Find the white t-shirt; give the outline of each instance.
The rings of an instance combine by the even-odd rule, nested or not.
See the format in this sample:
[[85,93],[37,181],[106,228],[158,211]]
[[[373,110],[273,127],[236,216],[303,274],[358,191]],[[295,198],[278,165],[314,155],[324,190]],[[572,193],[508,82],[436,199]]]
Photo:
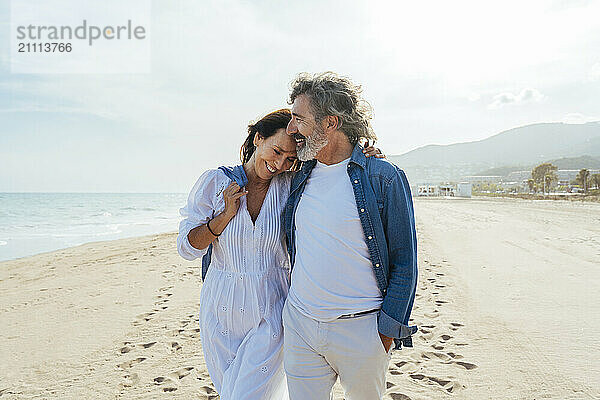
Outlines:
[[343,315],[380,308],[382,299],[375,277],[361,224],[351,183],[347,171],[349,158],[337,164],[327,165],[317,162],[308,179],[295,214],[296,236],[296,254],[288,300],[298,309],[305,314],[320,321],[331,321]]

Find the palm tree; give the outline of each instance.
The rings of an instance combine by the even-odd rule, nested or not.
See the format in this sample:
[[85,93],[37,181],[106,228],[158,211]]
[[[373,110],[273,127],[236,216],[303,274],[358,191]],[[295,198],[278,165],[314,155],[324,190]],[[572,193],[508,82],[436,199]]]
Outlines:
[[576,180],[579,184],[583,186],[584,190],[584,193],[587,193],[588,189],[588,181],[590,174],[588,170],[584,168],[580,170],[576,178]]
[[600,173],[598,174],[594,174],[590,177],[590,181],[593,182],[597,189],[600,189]]
[[550,187],[557,181],[558,181],[558,177],[556,173],[557,167],[550,163],[544,163],[535,167],[532,171],[531,175],[533,180],[537,186],[542,188],[543,192],[550,191]]

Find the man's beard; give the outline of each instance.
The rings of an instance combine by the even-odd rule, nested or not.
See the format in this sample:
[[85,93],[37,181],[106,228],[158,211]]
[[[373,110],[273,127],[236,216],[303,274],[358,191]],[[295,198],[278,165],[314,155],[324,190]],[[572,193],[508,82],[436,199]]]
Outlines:
[[297,154],[298,158],[302,161],[308,161],[313,159],[317,157],[318,152],[324,148],[328,144],[328,140],[327,136],[321,126],[317,124],[311,135],[305,138],[305,143],[301,148],[297,150]]

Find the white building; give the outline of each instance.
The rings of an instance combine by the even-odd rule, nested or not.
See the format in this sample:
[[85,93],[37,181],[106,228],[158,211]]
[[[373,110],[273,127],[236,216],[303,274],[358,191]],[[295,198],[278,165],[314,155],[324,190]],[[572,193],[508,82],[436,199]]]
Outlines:
[[435,196],[439,196],[439,189],[437,185],[419,185],[418,188],[417,192],[417,196],[424,196],[428,197]]
[[457,197],[466,197],[470,198],[472,195],[472,183],[468,182],[462,182],[457,184],[456,188],[456,192],[455,192]]

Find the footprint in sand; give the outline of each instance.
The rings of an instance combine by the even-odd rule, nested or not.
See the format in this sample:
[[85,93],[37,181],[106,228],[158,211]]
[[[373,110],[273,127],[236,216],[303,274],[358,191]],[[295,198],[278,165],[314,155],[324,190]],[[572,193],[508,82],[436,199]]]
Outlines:
[[129,352],[135,347],[132,345],[127,345],[125,346],[120,348],[119,350],[121,354],[124,354]]
[[200,332],[200,328],[193,328],[195,329],[191,329],[191,333],[187,333],[188,337],[195,339],[200,337],[199,332]]
[[150,343],[139,344],[145,349],[149,348],[153,346],[158,342],[148,342]]
[[205,396],[201,397],[209,400],[214,400],[218,399],[218,395],[214,389],[213,387],[207,385],[200,387],[200,393],[204,395]]
[[389,369],[389,373],[392,375],[400,375],[407,372],[414,372],[417,367],[418,369],[418,365],[421,364],[421,361],[400,361],[402,362],[395,363],[395,367],[393,366]]
[[422,374],[411,374],[410,377],[415,380],[418,380],[430,385],[438,385],[450,393],[454,393],[459,390],[464,388],[464,386],[458,382],[439,378],[430,376],[426,376]]
[[412,399],[408,396],[400,393],[390,393],[389,396],[394,400],[410,400]]
[[139,357],[137,358],[123,363],[117,364],[117,367],[124,370],[127,369],[131,368],[134,365],[142,362],[146,360],[146,358],[144,357]]
[[422,358],[435,360],[436,359],[446,361],[448,361],[452,358],[446,354],[437,352],[423,352],[421,355]]
[[173,350],[176,351],[180,350],[182,348],[180,344],[178,342],[174,341],[175,342],[171,342],[170,345]]
[[168,377],[158,376],[153,379],[153,382],[157,385],[161,385],[169,383],[174,383],[174,380]]
[[130,373],[132,374],[128,374],[124,375],[122,385],[125,387],[130,387],[136,385],[140,380],[139,376],[135,373]]
[[150,317],[156,313],[154,312],[146,312],[148,313],[144,313],[137,316],[136,317],[137,320],[134,323],[134,325],[142,323],[142,321],[147,322],[151,320],[151,318]]
[[203,394],[209,395],[217,393],[213,390],[215,389],[209,386],[205,385],[206,386],[202,386],[200,389]]
[[173,379],[166,377],[160,376],[153,379],[153,380],[156,385],[162,385],[167,384],[170,386],[163,387],[162,390],[164,392],[173,392],[177,390],[177,387],[174,386],[175,382]]
[[454,331],[458,330],[459,328],[463,326],[462,324],[453,322],[453,323],[449,324],[451,325],[450,329]]
[[433,338],[433,333],[424,333],[421,331],[419,331],[419,335],[423,340],[428,341]]
[[175,329],[170,332],[172,336],[177,336],[183,332],[184,332],[184,329]]
[[457,364],[463,367],[468,370],[470,370],[474,369],[478,367],[476,364],[469,363],[465,362],[457,361],[454,363]]
[[155,377],[153,380],[155,383],[156,384],[160,385],[165,383],[165,382],[169,379],[161,376],[158,377]]
[[179,379],[179,380],[189,375],[194,369],[194,367],[184,367],[169,374],[169,377],[171,377],[174,379]]

